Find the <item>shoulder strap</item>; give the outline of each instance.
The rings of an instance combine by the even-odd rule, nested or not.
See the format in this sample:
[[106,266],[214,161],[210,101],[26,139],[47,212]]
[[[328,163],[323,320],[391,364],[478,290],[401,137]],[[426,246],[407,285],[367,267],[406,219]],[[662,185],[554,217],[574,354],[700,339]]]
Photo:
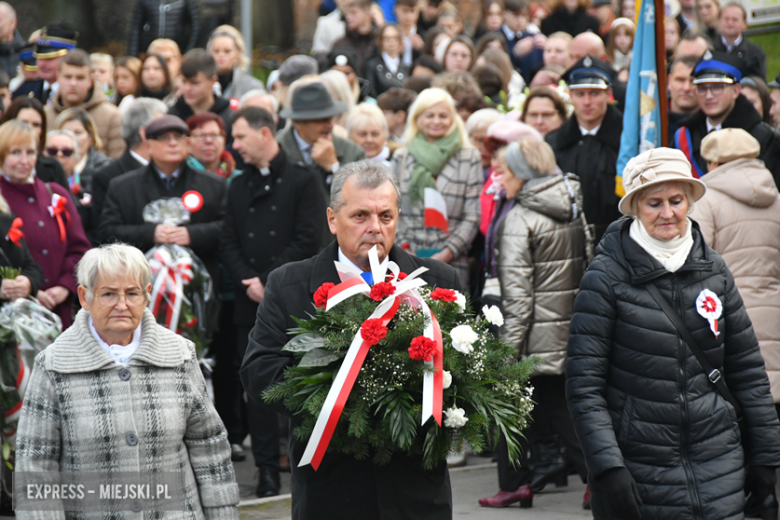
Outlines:
[[721,371],[713,367],[684,323],[679,315],[653,282],[649,282],[645,286],[649,293],[675,326],[699,362],[711,383],[715,386],[725,400],[729,402],[734,408],[739,419],[741,420],[743,415],[743,411],[741,406],[728,388],[722,376]]
[[689,128],[682,126],[677,131],[675,135],[675,145],[677,149],[681,150],[692,165],[692,174],[694,178],[700,178],[704,176],[704,171],[703,173],[693,154],[692,140]]

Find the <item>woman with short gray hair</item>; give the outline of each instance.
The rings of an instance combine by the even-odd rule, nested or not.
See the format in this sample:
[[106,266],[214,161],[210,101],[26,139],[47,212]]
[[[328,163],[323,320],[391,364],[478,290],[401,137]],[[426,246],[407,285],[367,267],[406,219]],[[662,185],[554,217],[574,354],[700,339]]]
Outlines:
[[[158,324],[148,309],[151,269],[142,252],[126,244],[111,244],[87,252],[77,267],[78,295],[82,307],[73,325],[50,346],[38,355],[24,401],[18,430],[16,460],[18,473],[57,471],[65,473],[103,472],[107,479],[117,479],[124,473],[137,472],[142,477],[163,472],[176,472],[182,488],[182,514],[169,513],[171,518],[237,519],[238,492],[225,429],[209,398],[193,344]],[[29,516],[27,511],[16,511],[20,519]],[[80,515],[84,513],[67,513],[65,518]]]

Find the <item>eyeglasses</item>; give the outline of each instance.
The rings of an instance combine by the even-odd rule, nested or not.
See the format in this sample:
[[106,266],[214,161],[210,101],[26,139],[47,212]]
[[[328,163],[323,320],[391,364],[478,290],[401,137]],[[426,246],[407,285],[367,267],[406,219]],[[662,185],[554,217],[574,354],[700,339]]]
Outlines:
[[139,290],[132,290],[126,293],[120,293],[106,290],[108,291],[103,291],[98,294],[98,300],[101,305],[105,307],[114,307],[119,301],[121,296],[124,300],[128,306],[138,306],[146,303],[146,293]]
[[45,148],[46,153],[50,156],[56,156],[61,153],[64,157],[70,157],[74,152],[74,148],[65,148],[49,147]]
[[191,138],[198,141],[205,141],[210,138],[213,141],[224,139],[224,135],[217,133],[210,133],[206,134],[206,133],[201,134],[200,132],[196,134],[191,134]]
[[535,120],[537,119],[548,120],[552,118],[559,113],[556,112],[529,112],[524,116],[528,120]]
[[724,91],[725,85],[721,83],[715,83],[711,84],[704,84],[696,85],[697,93],[702,96],[706,95],[708,91],[715,95],[719,95]]

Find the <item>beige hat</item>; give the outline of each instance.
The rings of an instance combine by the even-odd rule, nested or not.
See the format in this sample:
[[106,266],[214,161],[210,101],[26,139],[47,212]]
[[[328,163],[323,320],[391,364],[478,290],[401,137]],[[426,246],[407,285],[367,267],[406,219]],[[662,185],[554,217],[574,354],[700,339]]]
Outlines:
[[723,164],[739,159],[747,158],[750,159],[757,158],[760,152],[760,144],[753,136],[743,129],[737,128],[727,128],[712,132],[703,138],[701,145],[701,156],[708,161]]
[[619,201],[619,210],[626,215],[632,215],[631,203],[633,198],[642,190],[651,186],[666,182],[687,182],[692,186],[693,202],[699,200],[704,194],[706,190],[705,184],[692,176],[691,164],[680,150],[662,147],[647,151],[633,158],[626,164],[622,177],[625,196]]

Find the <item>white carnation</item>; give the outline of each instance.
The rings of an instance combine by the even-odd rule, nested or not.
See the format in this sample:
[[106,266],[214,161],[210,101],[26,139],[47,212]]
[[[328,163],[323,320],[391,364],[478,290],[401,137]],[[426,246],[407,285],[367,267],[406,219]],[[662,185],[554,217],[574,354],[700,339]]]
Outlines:
[[482,309],[483,314],[488,322],[496,326],[501,327],[504,323],[503,315],[498,307],[494,305],[489,307],[486,304]]
[[447,410],[443,410],[446,416],[444,423],[445,427],[454,428],[459,428],[465,426],[469,419],[465,415],[465,411],[461,408],[452,408]]
[[468,325],[459,325],[451,330],[450,334],[453,348],[462,353],[467,354],[473,352],[473,345],[479,338],[478,334]]
[[452,376],[450,372],[448,371],[443,371],[443,389],[447,389],[451,386],[452,382]]
[[466,308],[466,300],[465,295],[458,291],[454,291],[456,295],[456,299],[455,303],[459,306],[460,310],[461,313],[465,312]]

